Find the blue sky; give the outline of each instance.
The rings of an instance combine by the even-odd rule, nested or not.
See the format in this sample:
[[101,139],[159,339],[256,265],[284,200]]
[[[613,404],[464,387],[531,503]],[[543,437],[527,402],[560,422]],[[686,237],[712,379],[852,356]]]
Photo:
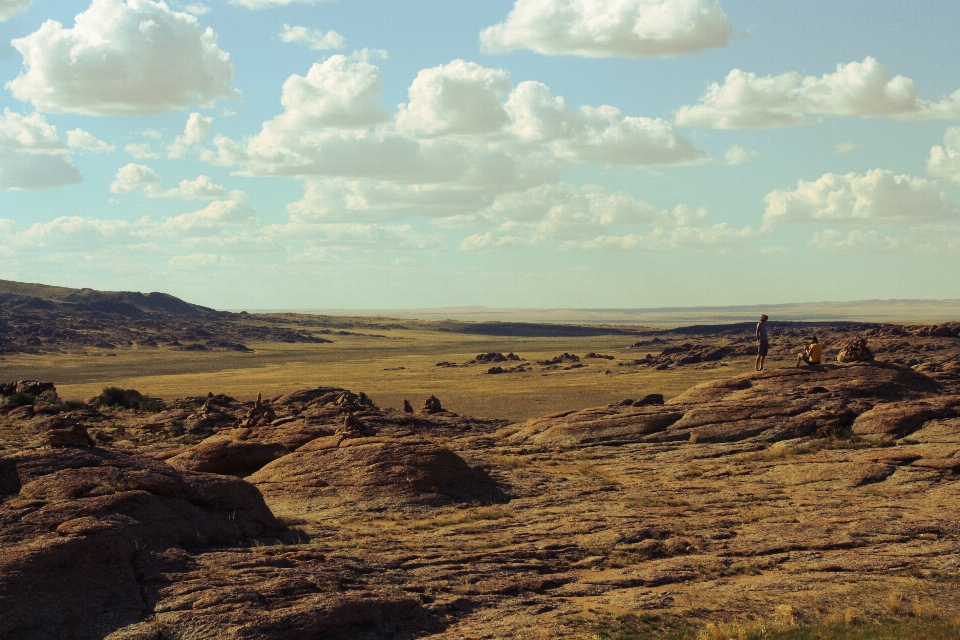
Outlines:
[[162,3],[151,0],[0,0],[0,278],[100,289],[160,290],[219,308],[381,308],[454,306],[626,308],[901,298],[960,298],[960,47],[960,4],[936,2],[819,2],[808,0],[587,0],[381,1],[213,0]]

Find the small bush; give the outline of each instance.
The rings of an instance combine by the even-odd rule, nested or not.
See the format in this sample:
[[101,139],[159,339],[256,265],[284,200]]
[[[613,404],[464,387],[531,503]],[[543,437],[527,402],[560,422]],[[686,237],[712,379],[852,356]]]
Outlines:
[[65,412],[80,410],[87,406],[84,402],[77,400],[66,400],[61,403],[61,410]]
[[34,396],[23,393],[15,393],[5,399],[4,404],[11,408],[16,408],[34,404],[36,399]]
[[156,413],[164,410],[167,407],[162,399],[150,397],[144,397],[136,408],[142,411]]
[[148,397],[133,389],[122,389],[118,387],[105,387],[94,403],[98,407],[110,407],[155,412],[161,411],[166,407],[162,399]]

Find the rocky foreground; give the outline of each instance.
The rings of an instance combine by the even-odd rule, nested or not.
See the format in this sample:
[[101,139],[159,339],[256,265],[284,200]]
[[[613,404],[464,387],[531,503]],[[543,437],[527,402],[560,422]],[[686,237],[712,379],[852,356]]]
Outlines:
[[0,414],[0,637],[24,639],[317,638],[511,638],[590,637],[603,614],[646,613],[701,624],[748,614],[767,615],[787,604],[799,621],[815,621],[837,612],[863,619],[923,611],[956,616],[960,550],[960,389],[901,365],[860,363],[773,370],[704,384],[668,401],[652,395],[516,424],[456,416],[431,397],[420,411],[377,408],[366,396],[341,389],[311,389],[252,403],[214,394],[181,400],[156,413],[59,403],[53,388],[22,383],[5,387],[8,396],[36,400]]

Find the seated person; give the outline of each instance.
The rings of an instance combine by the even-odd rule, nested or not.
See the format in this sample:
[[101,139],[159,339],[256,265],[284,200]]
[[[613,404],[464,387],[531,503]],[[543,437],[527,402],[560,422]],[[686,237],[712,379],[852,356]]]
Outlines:
[[798,353],[796,366],[799,367],[802,361],[803,362],[810,365],[817,365],[821,364],[822,348],[818,341],[817,337],[813,336],[809,345],[805,348],[804,352]]

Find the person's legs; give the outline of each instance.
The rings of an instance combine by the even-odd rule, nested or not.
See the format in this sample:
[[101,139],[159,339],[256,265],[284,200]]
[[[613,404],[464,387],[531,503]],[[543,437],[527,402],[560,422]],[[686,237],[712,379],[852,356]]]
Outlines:
[[756,363],[756,371],[762,371],[763,369],[764,361],[769,349],[769,343],[765,341],[760,341],[758,344],[758,355]]
[[801,363],[802,359],[803,353],[799,353],[798,352],[797,357],[796,367],[799,367]]

